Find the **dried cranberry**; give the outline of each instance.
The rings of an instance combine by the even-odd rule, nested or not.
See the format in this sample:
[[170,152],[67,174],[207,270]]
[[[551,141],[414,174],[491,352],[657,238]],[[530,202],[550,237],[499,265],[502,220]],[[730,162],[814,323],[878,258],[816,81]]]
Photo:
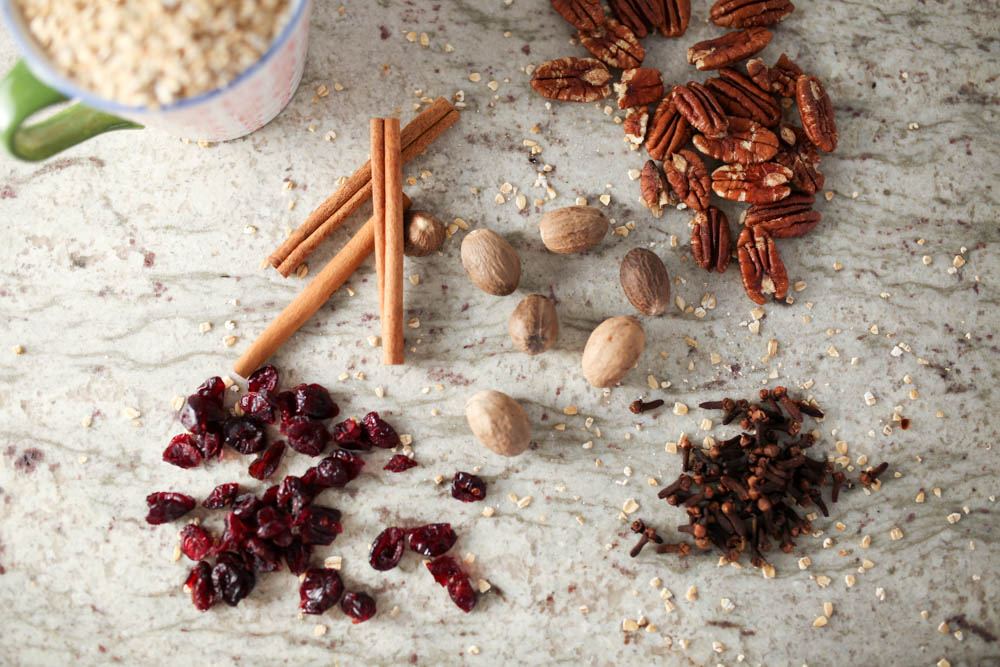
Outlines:
[[336,604],[339,600],[343,592],[343,584],[337,571],[326,568],[311,568],[306,571],[300,586],[300,609],[307,614],[321,614]]
[[258,393],[269,393],[273,392],[277,389],[279,381],[279,375],[277,369],[272,365],[265,365],[251,373],[248,379],[248,391]]
[[341,607],[345,614],[352,618],[354,624],[363,622],[374,616],[376,612],[376,604],[374,598],[365,593],[347,592],[341,601]]
[[226,515],[225,522],[225,528],[216,551],[230,551],[235,552],[239,550],[251,535],[251,528],[239,517],[235,511],[231,511]]
[[266,506],[258,511],[256,517],[257,526],[256,533],[257,537],[269,540],[280,546],[287,546],[291,541],[291,518],[283,509]]
[[320,420],[335,417],[339,412],[339,408],[332,400],[326,388],[318,384],[300,384],[293,389],[296,402],[295,414],[299,416],[304,416]]
[[178,519],[193,509],[196,503],[195,499],[183,494],[171,492],[156,492],[146,496],[146,503],[149,509],[146,519],[147,523],[157,525],[169,522]]
[[189,431],[196,434],[217,430],[218,426],[226,419],[226,415],[221,406],[211,400],[194,393],[187,398],[178,415],[179,422]]
[[252,565],[254,572],[259,573],[271,572],[279,570],[281,566],[277,550],[264,540],[258,537],[254,536],[248,539],[245,544],[243,550],[245,555]]
[[365,464],[362,459],[344,450],[337,450],[331,455],[321,460],[316,467],[315,479],[312,483],[319,488],[343,487],[349,482],[357,477]]
[[370,412],[364,416],[362,421],[368,438],[372,444],[376,447],[388,449],[400,445],[399,437],[394,428],[380,417],[377,412]]
[[279,464],[286,447],[284,441],[278,441],[273,444],[249,465],[249,473],[251,477],[260,480],[266,479],[274,473]]
[[284,548],[283,553],[290,572],[296,575],[300,575],[307,570],[313,547],[298,540],[293,540],[288,546]]
[[333,438],[339,447],[350,450],[369,450],[372,446],[367,440],[363,429],[360,423],[351,419],[333,425],[332,432]]
[[266,424],[274,424],[276,416],[274,407],[266,395],[254,392],[249,392],[240,397],[239,404],[244,413],[257,419]]
[[294,476],[286,476],[279,486],[277,493],[277,499],[278,505],[288,510],[294,516],[301,512],[303,508],[311,502],[314,496],[312,489],[303,482],[301,478]]
[[253,494],[248,493],[239,495],[233,502],[232,511],[243,523],[250,525],[256,525],[256,515],[262,506],[262,503]]
[[193,604],[200,611],[205,611],[214,605],[216,601],[216,595],[212,580],[212,570],[210,564],[204,561],[200,561],[193,567],[184,583],[184,588],[190,590]]
[[328,545],[333,542],[337,535],[342,532],[342,527],[339,522],[341,514],[337,509],[320,506],[312,505],[302,510],[295,518],[292,525],[298,528],[298,534],[303,543],[315,545]]
[[214,376],[203,382],[196,390],[196,394],[215,403],[221,408],[224,401],[224,394],[226,387],[222,379],[218,376]]
[[201,463],[202,457],[201,453],[194,443],[194,440],[191,435],[185,433],[174,436],[163,453],[162,460],[168,463],[187,469],[196,467]]
[[222,601],[231,606],[235,606],[248,595],[255,585],[255,578],[251,570],[247,568],[243,558],[238,554],[230,552],[220,553],[211,574],[212,581],[216,594]]
[[277,494],[279,485],[273,485],[267,489],[261,497],[261,501],[262,505],[276,507],[277,505]]
[[317,456],[323,452],[330,439],[330,434],[322,423],[306,417],[297,416],[281,424],[280,432],[288,438],[288,444],[297,451],[309,456]]
[[221,509],[231,503],[237,496],[240,486],[236,483],[225,483],[216,486],[204,501],[203,506],[208,509],[214,510]]
[[417,466],[419,464],[414,460],[405,455],[397,454],[392,457],[383,469],[393,472],[402,472]]
[[479,476],[464,472],[456,472],[451,483],[451,495],[455,498],[463,502],[471,502],[483,500],[486,494],[486,484]]
[[266,441],[264,428],[260,421],[250,416],[228,418],[223,426],[223,435],[225,443],[240,453],[246,455],[260,452],[266,445]]
[[404,540],[406,533],[401,527],[390,527],[381,532],[372,544],[369,556],[369,562],[374,569],[382,571],[394,568],[399,562],[405,549],[405,544]]
[[472,586],[467,576],[464,573],[450,578],[447,584],[447,588],[450,596],[454,603],[466,613],[470,612],[475,606],[477,601],[477,594],[475,590]]
[[431,573],[438,584],[445,587],[451,579],[457,576],[463,576],[463,572],[455,559],[451,556],[444,555],[436,558],[426,563],[427,568]]
[[221,457],[222,449],[222,437],[221,432],[217,430],[207,431],[195,435],[195,444],[198,448],[202,456],[206,461],[215,456]]
[[273,403],[275,407],[279,412],[282,420],[287,420],[295,416],[296,402],[294,393],[290,391],[285,391],[277,394],[273,395]]
[[423,555],[432,558],[443,554],[455,544],[457,537],[449,523],[436,523],[426,525],[410,530],[407,536],[410,548]]
[[209,535],[200,527],[194,524],[189,524],[181,530],[180,539],[180,547],[183,554],[193,561],[200,561],[208,554],[212,547],[212,541]]

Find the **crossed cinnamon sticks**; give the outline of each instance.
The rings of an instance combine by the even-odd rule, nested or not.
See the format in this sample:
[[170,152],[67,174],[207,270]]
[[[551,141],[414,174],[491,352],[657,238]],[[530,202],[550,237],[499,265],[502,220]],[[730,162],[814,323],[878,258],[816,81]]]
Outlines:
[[403,325],[402,296],[403,274],[403,213],[412,203],[402,192],[401,167],[421,153],[459,119],[459,114],[445,98],[439,98],[400,131],[398,119],[373,119],[370,129],[374,141],[379,126],[382,143],[373,142],[371,159],[363,165],[332,195],[317,208],[308,218],[267,260],[284,278],[289,275],[335,230],[370,197],[375,193],[375,214],[271,323],[234,364],[233,370],[244,378],[262,364],[340,288],[363,261],[377,249],[376,266],[383,344],[383,361],[386,365],[403,363]]

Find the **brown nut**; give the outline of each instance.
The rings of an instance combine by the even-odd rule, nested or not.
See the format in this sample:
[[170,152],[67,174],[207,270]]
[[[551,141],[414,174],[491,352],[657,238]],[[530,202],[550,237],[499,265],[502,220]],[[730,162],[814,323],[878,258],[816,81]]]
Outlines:
[[689,25],[691,12],[690,4],[690,0],[662,0],[664,7],[664,15],[663,22],[656,26],[661,34],[666,37],[678,37],[683,35]]
[[661,217],[665,206],[676,206],[679,202],[671,191],[668,183],[660,167],[652,160],[648,160],[641,171],[640,186],[643,204],[651,211],[654,217]]
[[611,74],[603,63],[593,58],[577,58],[567,57],[541,63],[535,71],[531,80],[531,87],[543,97],[570,102],[594,102],[607,97],[611,91]]
[[697,43],[689,48],[687,55],[689,63],[694,64],[698,70],[709,70],[727,66],[754,55],[764,49],[774,36],[772,32],[762,27],[753,27],[747,29],[728,33],[721,37]]
[[754,26],[767,26],[775,24],[785,19],[794,9],[794,5],[788,0],[717,0],[710,10],[710,18],[716,25],[733,28],[744,28]]
[[589,337],[582,356],[582,364],[584,375],[588,382],[595,387],[610,387],[620,382],[637,363],[644,349],[645,343],[645,334],[638,320],[629,316],[620,316],[607,319],[595,328]]
[[782,111],[780,105],[767,90],[761,88],[758,84],[731,68],[719,69],[718,77],[708,79],[705,84],[728,115],[749,118],[769,128],[776,126],[781,120]]
[[494,231],[484,228],[471,231],[464,239],[461,246],[461,260],[467,274],[474,284],[487,293],[499,296],[508,295],[516,289],[519,282],[521,267],[519,256],[512,246],[502,237]]
[[404,213],[404,252],[405,256],[422,257],[434,253],[441,247],[445,239],[445,226],[437,217],[427,211],[411,210]]
[[783,52],[773,67],[767,67],[761,58],[755,58],[748,61],[746,65],[747,72],[750,77],[758,86],[764,90],[779,94],[785,97],[796,97],[796,82],[799,76],[803,75],[802,70]]
[[666,311],[670,304],[670,283],[667,271],[663,263],[656,254],[646,248],[634,248],[625,255],[620,267],[620,281],[626,296],[635,308],[645,315],[659,315]]
[[790,194],[791,189],[787,184],[793,176],[792,170],[774,162],[765,162],[757,164],[746,165],[738,164],[726,164],[712,172],[712,190],[719,196],[725,199],[756,204],[767,203],[783,199]]
[[635,151],[642,145],[647,132],[647,128],[649,117],[649,111],[647,105],[642,105],[629,109],[626,114],[623,124],[625,135],[625,139],[630,149]]
[[626,109],[655,102],[661,98],[664,90],[662,78],[660,71],[654,68],[634,68],[623,71],[620,83],[615,83],[613,87],[617,97],[619,108]]
[[703,269],[723,273],[731,262],[731,235],[728,221],[724,213],[714,206],[710,206],[704,211],[698,212],[694,218],[691,239],[691,250],[696,263]]
[[530,423],[523,407],[508,395],[497,391],[487,390],[476,393],[467,400],[465,407],[465,414],[471,430],[480,443],[495,453],[505,456],[517,456],[530,447]]
[[792,170],[793,174],[791,184],[794,189],[813,195],[824,187],[825,177],[817,168],[821,160],[819,153],[816,147],[806,136],[802,128],[795,126],[782,124],[779,128],[780,137],[782,141],[782,148],[775,157],[775,161]]
[[704,154],[727,163],[753,164],[770,160],[777,154],[779,147],[778,137],[772,132],[761,125],[746,118],[729,116],[729,133],[726,137],[719,139],[708,138],[700,134],[693,137],[693,145]]
[[606,19],[600,0],[551,0],[552,7],[567,21],[579,30],[592,30],[604,23]]
[[609,227],[608,220],[600,210],[587,206],[570,206],[548,212],[540,222],[540,232],[543,243],[549,250],[558,254],[571,254],[583,252],[598,244],[605,236]]
[[679,111],[671,90],[658,105],[655,110],[646,135],[645,148],[650,157],[656,160],[666,160],[686,143],[691,135],[690,124]]
[[645,50],[630,28],[609,17],[604,24],[592,30],[587,31],[581,30],[578,35],[579,43],[596,57],[610,67],[621,69],[635,68],[640,66],[645,56]]
[[712,138],[720,138],[726,136],[728,129],[728,118],[712,93],[700,83],[692,81],[685,85],[677,85],[672,89],[673,99],[678,111],[684,116],[693,128]]
[[756,303],[763,305],[766,301],[765,294],[773,294],[774,299],[783,299],[787,294],[789,283],[786,270],[773,240],[762,227],[743,227],[738,240],[738,257],[743,285],[749,297]]
[[741,221],[748,227],[762,227],[772,238],[789,238],[800,237],[806,234],[818,225],[821,219],[821,213],[811,210],[816,198],[811,194],[794,194],[785,199],[771,203],[753,205],[742,214]]
[[677,196],[690,208],[695,211],[702,211],[709,205],[711,184],[710,176],[701,158],[695,153],[687,149],[681,149],[672,155],[670,159],[664,162],[666,177]]
[[834,113],[831,101],[819,77],[802,75],[798,78],[796,84],[796,100],[806,136],[821,150],[825,152],[833,152],[836,148],[838,141],[838,132],[834,120]]
[[649,29],[659,25],[663,22],[663,11],[662,0],[609,0],[612,9],[620,21],[631,29],[639,39],[644,38],[649,34]]
[[554,305],[547,297],[537,294],[533,294],[524,298],[513,311],[509,321],[509,332],[516,347],[527,354],[536,355],[544,352],[551,348],[558,338],[559,329],[557,313]]

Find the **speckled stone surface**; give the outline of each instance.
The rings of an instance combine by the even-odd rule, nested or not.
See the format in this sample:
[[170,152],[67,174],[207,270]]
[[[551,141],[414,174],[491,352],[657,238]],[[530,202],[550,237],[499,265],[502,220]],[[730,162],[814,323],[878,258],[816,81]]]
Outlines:
[[[586,54],[547,2],[466,0],[423,2],[318,2],[303,86],[279,119],[248,138],[205,149],[148,131],[107,135],[36,166],[0,160],[0,610],[0,662],[7,664],[444,664],[806,664],[979,665],[1000,663],[997,416],[998,294],[996,156],[999,152],[998,13],[995,1],[801,3],[762,55],[770,63],[783,51],[826,81],[836,109],[841,145],[821,166],[832,199],[820,201],[824,221],[811,235],[779,244],[792,280],[806,283],[791,305],[769,305],[757,335],[734,267],[724,277],[699,271],[688,257],[688,211],[651,218],[626,172],[645,161],[624,146],[622,128],[598,105],[547,104],[530,90],[525,67],[554,57]],[[286,573],[266,576],[241,606],[197,613],[181,589],[187,566],[172,560],[177,526],[146,526],[143,498],[152,490],[181,490],[202,497],[218,482],[236,480],[259,492],[240,456],[189,472],[159,461],[176,424],[170,399],[227,368],[305,282],[258,269],[259,262],[367,155],[367,117],[397,113],[408,120],[421,96],[451,95],[463,89],[468,110],[457,125],[406,170],[416,205],[503,233],[519,251],[525,271],[515,296],[487,296],[469,284],[459,262],[460,231],[437,256],[406,262],[406,311],[420,326],[407,331],[407,366],[384,369],[366,339],[378,333],[370,262],[295,336],[274,358],[289,382],[327,383],[347,415],[380,409],[412,440],[419,468],[395,476],[381,470],[388,453],[370,453],[365,473],[346,490],[321,497],[344,512],[344,534],[316,556],[341,555],[347,587],[374,591],[380,613],[355,627],[338,611],[298,621],[296,580]],[[628,557],[633,540],[619,509],[634,497],[640,516],[672,540],[681,513],[656,499],[657,485],[679,474],[679,457],[664,450],[682,431],[701,441],[699,401],[724,395],[741,396],[781,383],[814,397],[826,410],[821,451],[843,439],[851,457],[891,463],[881,491],[848,493],[790,555],[774,554],[775,580],[749,568],[717,567],[717,555]],[[578,361],[588,332],[606,316],[633,313],[618,284],[618,263],[637,245],[657,251],[674,279],[673,293],[695,307],[713,293],[716,308],[642,319],[649,342],[637,368],[608,396],[584,383]],[[494,585],[472,614],[462,614],[411,553],[397,570],[379,574],[366,565],[366,544],[386,525],[451,520],[460,535],[455,555],[475,554],[468,571]],[[477,446],[465,427],[463,400],[483,387],[500,389],[523,401],[533,422],[534,447],[518,459],[502,459]],[[604,194],[617,225],[635,221],[629,236],[612,235],[586,256],[557,257],[544,251],[536,230],[541,212]],[[562,333],[556,349],[534,359],[512,350],[506,320],[520,298],[534,291],[557,298]],[[661,68],[668,83],[705,78],[684,62],[687,45],[723,33],[706,22],[709,2],[696,0],[691,29],[678,41],[649,37],[647,64]],[[488,481],[493,518],[453,499],[432,478],[477,466]],[[666,409],[636,418],[625,406],[640,395],[693,406],[685,417]],[[313,272],[333,255],[369,213],[365,208],[309,259]],[[536,174],[545,163],[557,198],[534,208]],[[528,196],[528,210],[494,200],[504,182]],[[278,474],[299,474],[311,463],[300,455],[288,457]],[[16,57],[7,35],[0,37],[0,67],[10,67]],[[623,634],[622,620],[642,617],[656,628]],[[653,578],[673,592],[676,609],[668,614]],[[826,627],[811,627],[827,600],[836,608]],[[316,86],[345,87],[313,103]],[[771,338],[779,344],[775,358],[762,361]],[[896,411],[913,423],[905,432],[892,419]],[[532,158],[524,139],[536,140],[542,151]],[[507,494],[534,499],[519,509]],[[670,386],[649,390],[647,375]],[[724,205],[735,227],[739,209]]]

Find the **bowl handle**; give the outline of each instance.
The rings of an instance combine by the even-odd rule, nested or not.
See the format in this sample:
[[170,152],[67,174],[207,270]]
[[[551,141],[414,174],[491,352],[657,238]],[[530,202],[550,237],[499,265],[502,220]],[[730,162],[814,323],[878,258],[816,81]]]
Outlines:
[[76,103],[40,122],[30,126],[22,125],[29,116],[49,106],[65,101],[67,97],[38,81],[21,59],[0,82],[0,136],[6,149],[15,157],[28,161],[37,161],[45,159],[63,150],[104,132],[120,129],[141,129],[141,125]]

